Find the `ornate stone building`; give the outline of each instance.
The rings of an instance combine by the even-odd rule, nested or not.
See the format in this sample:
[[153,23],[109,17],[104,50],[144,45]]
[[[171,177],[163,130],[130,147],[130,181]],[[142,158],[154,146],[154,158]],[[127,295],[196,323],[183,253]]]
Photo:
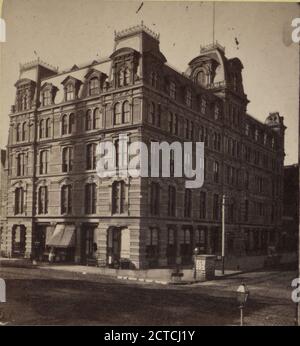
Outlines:
[[[242,75],[243,65],[238,58],[227,58],[223,47],[217,43],[201,48],[200,54],[189,62],[187,70],[182,73],[169,66],[159,47],[159,36],[143,25],[115,33],[114,51],[109,58],[95,61],[85,66],[74,65],[70,70],[61,72],[39,60],[20,66],[20,78],[16,83],[16,101],[11,110],[8,150],[9,183],[8,190],[7,251],[8,256],[19,256],[45,258],[51,247],[55,249],[56,259],[81,263],[96,260],[99,265],[110,266],[126,259],[135,268],[155,267],[191,263],[193,247],[197,246],[202,253],[221,253],[221,196],[226,195],[226,253],[228,257],[265,254],[270,243],[275,244],[281,226],[284,147],[284,131],[283,118],[277,113],[270,113],[264,124],[247,114],[248,100],[243,88]],[[200,141],[205,143],[205,183],[201,189],[185,189],[184,178],[98,178],[96,171],[96,146],[99,141],[111,140],[118,148],[118,136],[121,132],[128,135],[130,144],[138,140],[149,144],[154,141]]]

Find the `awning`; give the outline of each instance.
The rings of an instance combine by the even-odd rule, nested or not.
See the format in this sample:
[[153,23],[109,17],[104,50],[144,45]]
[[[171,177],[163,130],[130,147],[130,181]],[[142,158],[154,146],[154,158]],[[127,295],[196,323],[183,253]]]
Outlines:
[[73,247],[75,246],[75,225],[70,225],[58,224],[53,232],[47,232],[46,243],[47,246],[58,247],[62,248]]

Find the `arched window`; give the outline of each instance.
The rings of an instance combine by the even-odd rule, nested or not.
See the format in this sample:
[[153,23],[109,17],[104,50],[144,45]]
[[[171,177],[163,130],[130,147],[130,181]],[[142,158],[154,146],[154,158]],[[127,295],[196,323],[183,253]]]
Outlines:
[[41,214],[47,214],[48,212],[48,187],[46,186],[41,186],[38,191],[38,213]]
[[68,214],[72,212],[72,186],[70,185],[63,185],[61,189],[61,214]]
[[66,86],[66,101],[73,100],[75,98],[75,94],[74,85],[70,83]]
[[100,86],[99,79],[96,77],[92,78],[89,82],[89,94],[90,96],[99,94],[100,92]]
[[121,124],[121,106],[119,102],[115,104],[114,109],[114,124],[117,125]]
[[24,189],[21,187],[17,188],[16,187],[15,194],[15,214],[22,214],[24,211]]
[[17,124],[16,131],[16,140],[17,142],[21,141],[21,125],[19,124]]
[[103,125],[102,122],[102,115],[99,108],[96,108],[94,111],[94,115],[93,119],[94,123],[94,129],[101,129]]
[[46,150],[44,150],[40,152],[40,174],[47,174],[48,172],[48,151]]
[[93,116],[92,111],[90,108],[86,113],[86,119],[85,123],[86,131],[92,130],[93,128]]
[[86,169],[89,170],[95,170],[96,168],[96,145],[95,143],[91,143],[87,145],[87,149],[86,164]]
[[129,85],[130,83],[130,72],[129,68],[125,68],[124,73],[124,85]]
[[22,125],[22,141],[25,141],[27,136],[27,124],[25,121]]
[[62,120],[62,135],[66,135],[68,132],[68,117],[65,113],[65,115],[63,115]]
[[130,105],[128,101],[126,101],[123,103],[122,116],[122,123],[126,123],[130,122]]
[[51,134],[51,120],[48,118],[46,121],[46,132],[45,134],[46,138],[49,138]]
[[39,131],[39,136],[41,139],[45,137],[45,126],[43,118],[40,122]]
[[75,133],[75,116],[72,112],[69,116],[69,134],[71,134]]
[[113,183],[112,188],[112,213],[115,214],[119,214],[124,213],[125,207],[125,185],[124,181],[117,181]]

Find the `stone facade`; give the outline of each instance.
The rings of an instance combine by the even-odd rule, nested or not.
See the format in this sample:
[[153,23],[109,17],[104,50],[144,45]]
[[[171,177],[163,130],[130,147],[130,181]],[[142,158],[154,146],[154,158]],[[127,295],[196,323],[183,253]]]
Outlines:
[[285,252],[286,250],[296,252],[298,248],[299,218],[299,165],[297,164],[292,165],[284,166],[284,186],[283,209],[283,227],[282,232],[280,238],[280,249]]
[[6,252],[6,238],[5,238],[7,233],[5,229],[6,225],[6,219],[7,197],[7,180],[6,159],[6,150],[1,149],[0,152],[1,158],[0,156],[1,161],[0,166],[0,256]]
[[[93,62],[86,66],[73,66],[70,70],[61,72],[39,60],[21,65],[20,78],[16,83],[16,100],[10,115],[8,154],[9,181],[8,188],[7,256],[43,257],[49,250],[48,239],[59,224],[72,227],[74,244],[57,251],[59,259],[85,263],[90,259],[95,259],[99,265],[110,266],[123,262],[135,268],[189,265],[192,261],[192,250],[196,245],[201,253],[220,254],[221,234],[221,199],[225,194],[226,228],[226,256],[242,256],[266,253],[269,244],[276,244],[282,221],[282,192],[284,149],[284,131],[283,118],[277,113],[270,113],[264,124],[247,114],[248,100],[243,88],[242,75],[243,66],[239,58],[227,59],[224,48],[217,43],[201,48],[200,54],[189,63],[186,71],[181,73],[169,66],[159,47],[159,37],[142,24],[115,34],[114,51],[109,58]],[[95,145],[104,139],[116,143],[120,133],[126,133],[131,143],[139,140],[149,145],[154,141],[200,141],[205,143],[205,182],[203,188],[186,191],[183,178],[98,178],[95,167]]]

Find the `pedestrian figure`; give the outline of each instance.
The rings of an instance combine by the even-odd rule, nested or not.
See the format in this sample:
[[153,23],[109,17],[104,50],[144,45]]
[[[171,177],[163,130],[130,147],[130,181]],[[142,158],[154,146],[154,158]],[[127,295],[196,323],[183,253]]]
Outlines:
[[53,247],[51,247],[49,254],[48,260],[49,258],[49,263],[54,263],[55,259],[55,251]]

